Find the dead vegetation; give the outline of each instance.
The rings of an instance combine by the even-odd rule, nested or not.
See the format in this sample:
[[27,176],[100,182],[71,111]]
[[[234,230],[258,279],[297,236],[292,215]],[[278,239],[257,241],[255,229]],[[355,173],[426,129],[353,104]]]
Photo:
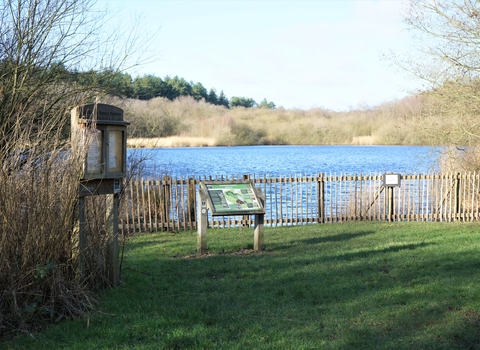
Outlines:
[[293,145],[309,144],[313,145],[336,144],[371,145],[375,144],[392,145],[424,145],[427,141],[413,128],[409,127],[409,123],[421,108],[420,97],[413,97],[388,103],[375,107],[361,107],[350,111],[336,112],[320,108],[305,110],[288,110],[281,108],[271,109],[238,107],[229,109],[223,106],[217,106],[201,101],[196,101],[191,97],[180,97],[173,101],[161,97],[146,101],[113,99],[113,103],[122,106],[125,111],[125,118],[132,123],[129,129],[130,145],[137,147],[221,146],[282,144]]

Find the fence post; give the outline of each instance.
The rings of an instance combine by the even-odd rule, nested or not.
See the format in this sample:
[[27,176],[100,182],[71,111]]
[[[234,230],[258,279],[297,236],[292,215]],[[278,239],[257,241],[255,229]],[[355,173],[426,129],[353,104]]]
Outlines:
[[460,217],[460,213],[461,193],[461,173],[457,173],[454,184],[455,188],[454,187],[455,202],[454,212],[455,214],[454,221],[458,220]]
[[206,254],[206,236],[208,224],[208,219],[207,198],[207,194],[200,186],[198,192],[199,197],[197,203],[198,222],[197,227],[197,254],[202,255]]
[[325,206],[324,197],[325,199],[324,192],[324,177],[323,173],[319,173],[318,176],[317,182],[318,192],[318,217],[317,219],[318,223],[324,223],[325,221]]
[[187,208],[189,209],[188,216],[187,220],[189,221],[191,227],[189,228],[191,229],[195,226],[196,220],[196,192],[195,179],[190,177],[187,181],[188,185],[187,198],[188,204]]
[[388,221],[393,221],[394,213],[393,214],[394,208],[394,198],[393,194],[394,192],[394,188],[391,186],[389,186],[388,189]]
[[80,278],[84,279],[85,273],[85,260],[86,236],[86,224],[85,201],[85,197],[81,196],[79,199],[79,218],[75,221],[74,233],[72,237],[72,241],[74,249],[72,254],[74,258],[78,259],[78,262]]
[[118,216],[119,194],[106,194],[106,217],[105,228],[108,242],[107,247],[107,276],[112,286],[119,286],[119,281],[118,238]]
[[[244,215],[243,218],[243,222],[242,226],[249,226],[250,215]],[[250,180],[250,176],[249,174],[245,174],[243,175],[242,176],[242,180],[245,181]]]
[[168,176],[164,176],[162,181],[163,185],[162,197],[164,222],[166,225],[166,229],[164,226],[164,229],[168,231],[170,228],[170,208],[171,200],[170,202],[171,194],[171,178]]

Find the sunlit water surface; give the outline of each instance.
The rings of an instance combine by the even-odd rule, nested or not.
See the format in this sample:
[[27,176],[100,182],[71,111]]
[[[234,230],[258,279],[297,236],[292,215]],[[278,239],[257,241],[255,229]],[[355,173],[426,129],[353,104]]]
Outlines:
[[419,146],[239,146],[235,147],[161,148],[153,149],[128,150],[130,164],[139,159],[143,159],[140,175],[147,177],[156,177],[166,175],[174,177],[228,177],[246,174],[263,176],[296,175],[308,175],[320,173],[331,174],[365,174],[391,172],[396,172],[404,174],[425,173],[436,171],[435,159],[437,155],[431,147]]

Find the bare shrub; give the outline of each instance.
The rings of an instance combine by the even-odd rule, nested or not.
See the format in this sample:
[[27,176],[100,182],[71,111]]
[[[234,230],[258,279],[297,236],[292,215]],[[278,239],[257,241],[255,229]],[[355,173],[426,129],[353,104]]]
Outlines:
[[[124,67],[130,54],[141,44],[128,36],[123,49],[115,39],[116,34],[108,35],[103,30],[109,14],[92,8],[96,2],[89,0],[20,0],[0,2],[0,338],[17,331],[30,331],[46,321],[50,322],[85,314],[95,302],[90,291],[106,285],[104,263],[105,243],[100,206],[93,204],[87,214],[89,224],[86,275],[78,275],[78,240],[75,236],[75,222],[78,216],[78,196],[83,154],[73,155],[69,147],[69,111],[75,106],[104,97],[104,91],[98,81],[109,82]],[[74,79],[77,73],[88,71],[89,81],[81,84]]]
[[79,213],[78,208],[79,180],[81,176],[84,154],[75,155],[60,135],[68,119],[53,115],[51,120],[56,120],[57,132],[53,133],[49,128],[37,123],[34,139],[29,128],[21,128],[7,139],[1,140],[5,146],[0,152],[0,288],[0,336],[19,330],[34,330],[45,322],[54,322],[62,319],[85,315],[95,303],[92,291],[109,285],[106,265],[107,239],[104,227],[105,221],[105,196],[91,197],[86,198],[86,248],[82,253],[85,258],[84,274],[80,276],[78,253],[79,244],[77,227]]
[[440,164],[440,168],[442,172],[469,172],[473,171],[477,172],[480,171],[480,154],[478,151],[478,147],[473,146],[467,147],[457,147],[452,146],[448,147],[444,147],[441,149]]
[[[76,262],[72,256],[74,240],[72,235],[77,203],[79,171],[78,160],[73,159],[67,148],[48,142],[50,147],[45,147],[48,140],[43,134],[37,134],[36,143],[32,144],[27,131],[18,137],[3,141],[6,146],[0,153],[1,166],[0,171],[0,291],[0,336],[5,330],[22,329],[33,326],[46,319],[53,321],[66,317],[83,315],[93,303],[93,299],[85,285],[92,284],[87,280],[78,280],[76,273]],[[30,147],[19,147],[26,144]]]

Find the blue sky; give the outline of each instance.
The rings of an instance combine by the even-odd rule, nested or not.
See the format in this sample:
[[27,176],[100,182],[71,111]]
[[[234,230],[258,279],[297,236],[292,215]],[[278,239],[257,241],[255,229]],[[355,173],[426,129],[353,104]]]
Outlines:
[[156,55],[156,60],[129,72],[134,76],[152,74],[159,77],[178,76],[190,81],[202,83],[207,89],[215,88],[219,94],[222,89],[228,97],[237,96],[253,98],[257,103],[265,98],[286,109],[294,108],[307,109],[319,107],[335,110],[344,110],[365,106],[373,106],[404,97],[420,85],[405,73],[393,68],[382,56],[390,50],[400,53],[408,51],[410,40],[402,19],[402,13],[405,3],[399,0],[352,1],[347,0],[273,1],[236,1],[218,0],[214,1],[160,0],[100,0],[119,12],[117,16],[128,29],[131,17],[141,17],[143,26],[150,32],[159,29],[153,43],[148,49]]

